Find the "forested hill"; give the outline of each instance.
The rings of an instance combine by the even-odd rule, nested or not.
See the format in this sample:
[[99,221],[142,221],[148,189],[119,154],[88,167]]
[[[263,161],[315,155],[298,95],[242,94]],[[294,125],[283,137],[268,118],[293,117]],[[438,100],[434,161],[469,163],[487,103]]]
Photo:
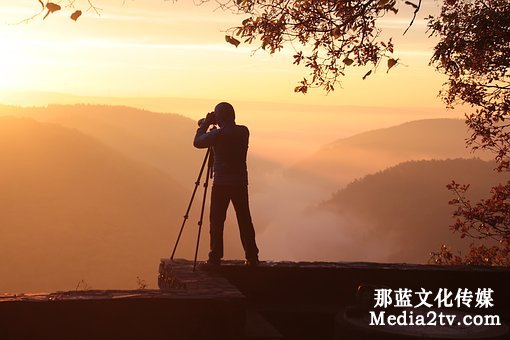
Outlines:
[[55,124],[38,122],[28,118],[0,117],[0,252],[0,292],[15,292],[66,289],[74,289],[79,281],[84,279],[90,287],[136,288],[136,277],[139,276],[150,284],[154,283],[159,258],[169,253],[172,242],[181,219],[183,207],[188,195],[187,191],[167,174],[153,167],[130,159],[93,138],[76,131]]
[[487,195],[491,185],[510,179],[507,174],[500,174],[492,171],[496,164],[476,159],[456,159],[449,160],[415,161],[403,163],[355,181],[333,195],[331,199],[322,203],[320,209],[334,212],[339,221],[351,221],[360,228],[360,237],[354,241],[362,248],[364,244],[373,247],[378,246],[385,249],[388,262],[413,262],[422,263],[427,261],[429,252],[438,249],[441,244],[454,244],[458,247],[466,246],[469,240],[460,241],[459,235],[454,235],[447,227],[455,222],[451,216],[454,208],[447,203],[455,196],[445,188],[447,184],[454,180],[460,183],[471,184],[469,192],[470,198],[476,200]]

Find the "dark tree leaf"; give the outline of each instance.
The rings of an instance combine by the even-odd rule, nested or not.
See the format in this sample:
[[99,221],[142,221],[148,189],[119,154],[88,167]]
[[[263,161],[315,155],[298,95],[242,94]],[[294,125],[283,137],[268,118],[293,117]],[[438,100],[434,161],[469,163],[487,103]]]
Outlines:
[[388,73],[390,69],[397,64],[398,61],[396,59],[390,58],[392,59],[388,59],[387,66],[388,64],[388,69],[387,71]]
[[61,8],[61,6],[57,4],[49,2],[46,4],[46,8],[49,10],[43,18],[44,19],[51,13],[53,13],[60,10]]
[[75,21],[82,15],[82,11],[81,10],[77,10],[73,13],[72,14],[70,18]]
[[46,7],[50,13],[52,13],[61,10],[61,6],[57,4],[50,2],[49,1],[46,5]]
[[351,66],[349,65],[353,64],[354,60],[351,59],[347,57],[343,60],[343,63],[347,65],[347,66]]
[[362,78],[364,80],[369,76],[371,75],[372,71],[373,70],[369,70]]
[[225,39],[226,41],[231,44],[235,46],[235,48],[236,46],[237,48],[240,43],[240,41],[231,36],[227,35],[226,34]]
[[304,85],[299,85],[301,86],[297,86],[294,88],[294,92],[297,93],[301,93],[306,94],[308,89],[308,86]]

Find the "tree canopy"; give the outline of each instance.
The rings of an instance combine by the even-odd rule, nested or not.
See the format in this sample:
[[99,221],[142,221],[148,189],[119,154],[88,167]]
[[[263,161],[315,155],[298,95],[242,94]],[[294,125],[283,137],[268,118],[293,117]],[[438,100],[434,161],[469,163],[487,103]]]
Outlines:
[[[321,87],[328,91],[334,90],[346,67],[363,66],[368,65],[374,67],[386,58],[389,69],[398,62],[392,56],[394,46],[391,39],[384,41],[380,38],[381,30],[377,25],[378,20],[388,12],[396,13],[398,9],[396,0],[380,0],[376,1],[356,0],[340,1],[280,0],[268,1],[246,0],[244,1],[230,1],[229,7],[249,16],[239,27],[231,29],[232,36],[227,36],[227,41],[237,45],[240,38],[244,43],[258,44],[259,48],[275,53],[287,44],[293,46],[296,51],[292,62],[298,65],[303,63],[310,71],[310,76],[303,79],[294,91],[306,93],[309,87]],[[419,6],[407,0],[405,5]],[[364,76],[370,76],[371,68]]]
[[510,148],[510,135],[508,131],[508,112],[510,105],[510,4],[509,0],[459,1],[449,0],[443,6],[441,14],[438,18],[430,18],[429,27],[432,34],[439,36],[440,40],[435,47],[431,63],[440,71],[448,76],[447,88],[441,93],[447,105],[466,104],[476,107],[476,112],[467,116],[467,122],[473,133],[468,142],[475,148],[484,148],[493,151],[499,164],[500,170],[509,170],[508,160]]
[[[443,6],[440,17],[429,19],[429,28],[432,33],[440,37],[440,41],[435,47],[431,62],[438,71],[448,75],[448,80],[441,95],[448,106],[464,104],[474,107],[476,112],[466,115],[466,122],[472,133],[466,142],[476,150],[480,148],[490,150],[494,155],[498,165],[496,170],[502,172],[510,172],[510,119],[509,115],[510,99],[510,3],[506,0],[487,0],[479,1],[457,0],[447,0]],[[472,243],[469,253],[464,256],[454,255],[445,245],[434,257],[437,263],[466,263],[510,266],[510,181],[492,188],[489,198],[473,204],[466,196],[469,186],[452,182],[448,187],[456,197],[449,203],[456,207],[454,214],[456,221],[450,228],[462,236],[477,240],[492,240],[496,244],[490,245]]]

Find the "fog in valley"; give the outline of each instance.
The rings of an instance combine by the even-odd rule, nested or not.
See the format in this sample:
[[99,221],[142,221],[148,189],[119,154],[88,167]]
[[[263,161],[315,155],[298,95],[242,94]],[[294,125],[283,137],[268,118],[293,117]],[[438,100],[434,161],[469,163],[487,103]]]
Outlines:
[[[83,280],[91,288],[136,288],[138,278],[155,288],[159,258],[170,257],[205,151],[194,149],[192,143],[197,121],[215,106],[209,101],[174,100],[160,101],[126,100],[125,106],[100,105],[94,98],[89,98],[89,105],[0,106],[0,229],[0,292],[72,290]],[[412,262],[426,264],[430,253],[446,243],[462,250],[470,243],[451,233],[453,207],[447,205],[452,196],[445,187],[452,180],[470,184],[473,200],[487,195],[490,185],[506,180],[502,174],[495,173],[489,155],[479,152],[472,154],[463,141],[468,135],[463,120],[453,118],[460,114],[430,109],[298,106],[279,104],[241,102],[236,105],[237,123],[247,125],[251,132],[248,160],[250,200],[261,260]],[[197,235],[197,224],[202,191],[200,187],[176,257],[192,259]],[[225,259],[243,259],[243,254],[234,212],[230,206],[225,232]],[[208,248],[208,208],[201,240],[200,259],[206,259]]]

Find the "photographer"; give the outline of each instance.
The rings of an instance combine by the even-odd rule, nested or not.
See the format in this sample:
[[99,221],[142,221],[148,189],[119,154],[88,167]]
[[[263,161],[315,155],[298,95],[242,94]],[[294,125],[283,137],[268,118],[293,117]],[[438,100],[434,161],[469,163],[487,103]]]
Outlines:
[[[258,250],[255,240],[255,233],[249,209],[248,192],[248,178],[246,160],[249,136],[249,131],[247,127],[235,124],[235,111],[231,104],[223,102],[216,105],[214,112],[208,113],[206,117],[202,120],[195,136],[193,145],[197,148],[205,148],[212,147],[214,155],[214,179],[211,196],[210,217],[210,248],[208,264],[213,265],[220,265],[223,254],[223,233],[228,205],[232,201],[236,214],[242,243],[245,253],[247,266],[258,266]],[[216,124],[220,127],[207,132],[210,126]]]

